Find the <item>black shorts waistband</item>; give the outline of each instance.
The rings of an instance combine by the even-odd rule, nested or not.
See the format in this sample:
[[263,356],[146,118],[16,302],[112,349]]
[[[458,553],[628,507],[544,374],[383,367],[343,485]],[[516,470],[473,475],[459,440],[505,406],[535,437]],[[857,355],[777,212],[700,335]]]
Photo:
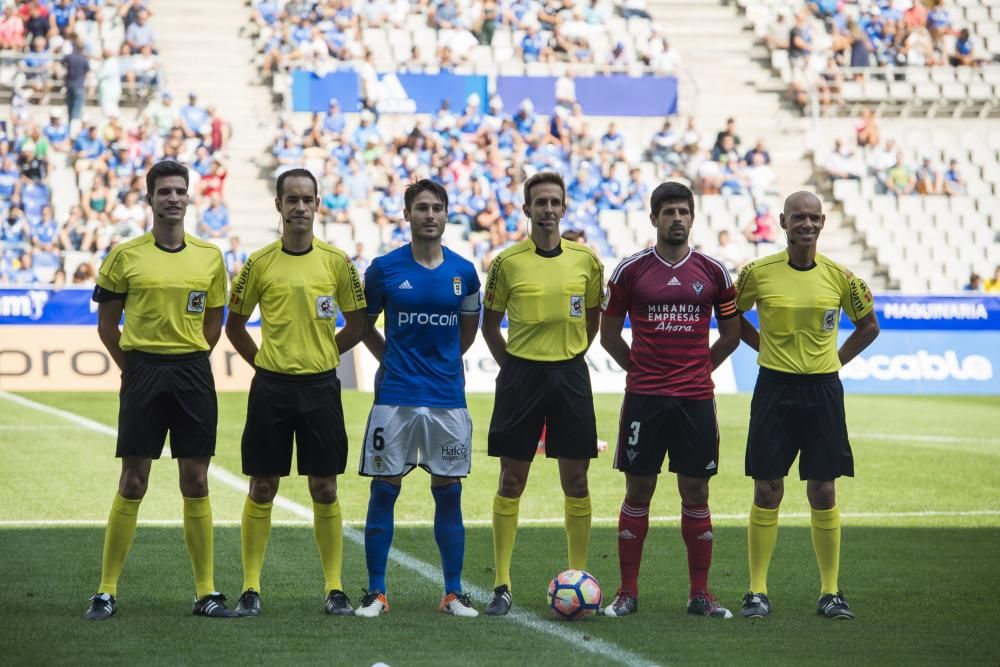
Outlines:
[[798,374],[779,371],[760,366],[759,371],[759,379],[763,379],[785,384],[809,384],[830,382],[839,379],[839,373],[835,372],[811,374]]
[[529,366],[552,368],[557,367],[574,365],[585,362],[585,352],[568,359],[555,361],[537,360],[526,359],[510,354],[507,355],[507,362],[512,363]]
[[178,354],[164,354],[152,353],[139,350],[129,350],[124,352],[126,359],[132,359],[152,363],[162,363],[166,364],[177,363],[184,363],[208,357],[208,352],[204,351],[200,351]]
[[321,383],[333,379],[337,377],[336,369],[332,369],[318,373],[296,374],[281,373],[257,367],[256,368],[256,375],[266,380],[294,384],[304,384]]

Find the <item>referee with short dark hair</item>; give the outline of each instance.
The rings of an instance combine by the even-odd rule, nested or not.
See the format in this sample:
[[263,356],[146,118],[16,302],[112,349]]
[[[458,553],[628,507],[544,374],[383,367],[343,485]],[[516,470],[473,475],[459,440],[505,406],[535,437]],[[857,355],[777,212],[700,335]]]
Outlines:
[[[748,537],[750,590],[744,598],[741,616],[758,619],[771,613],[767,591],[767,572],[777,535],[778,508],[783,496],[785,478],[798,455],[800,477],[804,480],[811,511],[812,540],[821,576],[821,593],[816,612],[828,618],[849,619],[855,617],[838,586],[841,527],[834,480],[854,474],[853,458],[847,432],[843,388],[837,371],[872,343],[880,332],[871,292],[865,282],[837,263],[817,253],[817,240],[825,222],[821,201],[811,192],[798,192],[788,197],[779,221],[787,236],[787,250],[749,263],[739,274],[736,307],[745,312],[757,304],[760,334],[743,318],[742,339],[758,351],[760,369],[752,400],[746,455],[746,474],[755,480],[754,503],[750,511]],[[850,317],[856,328],[837,350],[841,309]]]
[[[187,168],[176,162],[163,160],[146,173],[147,199],[153,214],[152,231],[113,248],[101,265],[93,297],[98,304],[98,333],[122,373],[117,450],[116,455],[122,459],[122,474],[106,530],[100,587],[84,617],[95,621],[110,618],[117,609],[117,583],[135,534],[138,509],[147,489],[152,460],[160,457],[168,431],[172,456],[178,459],[181,491],[184,499],[184,537],[193,568],[196,593],[193,614],[211,617],[229,617],[237,615],[225,607],[225,596],[215,591],[213,575],[213,528],[206,473],[216,445],[217,406],[214,382],[208,355],[220,337],[228,277],[219,248],[185,233],[183,222],[189,201]],[[118,329],[124,311],[124,329]]]
[[[542,430],[546,428],[546,457],[558,459],[561,483],[565,498],[565,518],[570,568],[585,570],[589,543],[591,511],[587,474],[590,459],[597,457],[596,425],[589,371],[583,356],[598,332],[604,266],[590,247],[560,238],[559,223],[565,212],[565,184],[558,174],[543,171],[525,181],[523,211],[531,220],[530,237],[500,252],[490,266],[485,293],[482,330],[486,342],[500,369],[488,440],[489,455],[500,457],[500,481],[493,508],[493,532],[496,569],[494,597],[484,612],[488,615],[506,615],[512,606],[510,566],[518,522],[519,503]],[[505,313],[509,323],[506,341],[501,333],[500,325]]]
[[[366,300],[358,273],[347,253],[313,237],[313,223],[318,204],[317,179],[306,169],[292,169],[278,176],[275,205],[281,217],[282,237],[251,255],[233,285],[226,332],[236,351],[257,370],[250,389],[242,446],[243,472],[252,478],[240,526],[245,585],[236,610],[242,615],[257,616],[260,612],[260,578],[270,532],[272,503],[282,477],[290,474],[294,438],[297,449],[298,474],[306,476],[313,501],[314,529],[325,581],[326,611],[337,616],[354,614],[341,582],[342,546],[342,519],[337,493],[337,475],[344,473],[348,446],[341,399],[341,386],[336,371],[341,355],[356,344],[367,334]],[[262,344],[259,348],[246,329],[247,321],[257,305],[261,306]],[[335,328],[338,308],[344,315],[345,326],[339,333]]]

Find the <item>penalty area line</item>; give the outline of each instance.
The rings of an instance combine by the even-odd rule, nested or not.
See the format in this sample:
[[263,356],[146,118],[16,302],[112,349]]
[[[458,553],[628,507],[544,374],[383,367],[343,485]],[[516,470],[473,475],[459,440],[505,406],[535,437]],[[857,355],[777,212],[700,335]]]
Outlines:
[[[604,657],[613,662],[631,667],[643,667],[654,664],[652,661],[608,641],[596,638],[563,623],[544,620],[533,614],[519,609],[513,609],[508,616],[510,620],[538,633],[565,642],[575,649]],[[45,405],[5,391],[0,391],[1,398],[28,408],[68,420],[89,430],[113,437],[117,436],[116,429],[71,412]],[[443,580],[439,568],[394,547],[390,551],[389,558],[403,567],[432,582],[439,583]],[[246,486],[246,480],[214,464],[209,467],[209,475],[227,486],[244,494]],[[278,495],[274,498],[273,505],[311,522],[313,515],[312,510],[290,499]],[[492,598],[492,592],[476,586],[468,586],[466,592],[478,601],[485,604]],[[365,534],[360,530],[345,525],[343,533],[345,538],[363,547]]]

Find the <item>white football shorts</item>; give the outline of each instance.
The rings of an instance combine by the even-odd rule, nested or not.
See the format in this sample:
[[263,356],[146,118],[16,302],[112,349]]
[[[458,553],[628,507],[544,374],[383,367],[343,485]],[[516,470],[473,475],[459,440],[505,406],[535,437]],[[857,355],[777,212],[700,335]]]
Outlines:
[[467,477],[471,468],[472,430],[471,416],[466,408],[446,408],[382,405],[374,405],[370,413],[362,448],[359,474],[366,476],[404,476],[418,466],[432,474],[444,477]]

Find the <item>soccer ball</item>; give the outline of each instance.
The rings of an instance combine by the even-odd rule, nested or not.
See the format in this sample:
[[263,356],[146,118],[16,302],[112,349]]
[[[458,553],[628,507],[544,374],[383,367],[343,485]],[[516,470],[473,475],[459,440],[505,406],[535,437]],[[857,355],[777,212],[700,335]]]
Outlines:
[[561,620],[578,620],[596,613],[601,609],[602,595],[600,586],[596,579],[589,573],[581,570],[570,569],[559,574],[550,583],[547,594],[549,606],[554,616]]

